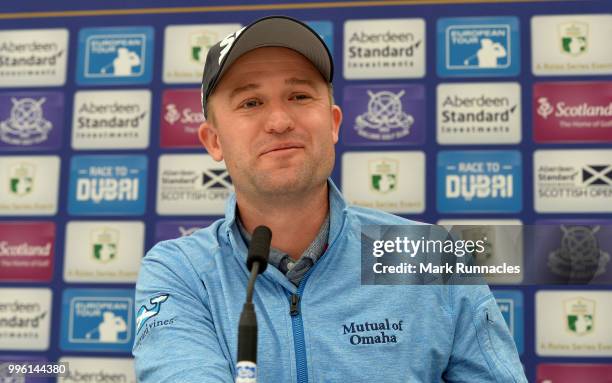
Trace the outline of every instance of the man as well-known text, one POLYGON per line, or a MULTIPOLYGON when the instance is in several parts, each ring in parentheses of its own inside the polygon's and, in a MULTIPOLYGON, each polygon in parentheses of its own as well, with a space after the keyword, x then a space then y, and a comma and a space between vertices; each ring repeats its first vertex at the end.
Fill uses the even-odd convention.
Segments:
POLYGON ((136 306, 141 317, 133 350, 139 382, 232 382, 236 367, 237 327, 249 274, 245 263, 250 234, 257 225, 267 225, 273 233, 269 266, 257 281, 254 297, 259 329, 258 382, 526 382, 516 349, 491 293, 487 286, 361 286, 360 233, 362 225, 409 225, 415 222, 381 212, 347 205, 329 177, 332 170, 342 112, 332 101, 331 86, 333 67, 331 56, 317 34, 299 21, 283 17, 263 18, 222 40, 208 52, 202 87, 202 102, 207 121, 200 127, 200 139, 214 160, 224 160, 235 186, 235 194, 227 204, 225 218, 187 237, 159 243, 144 258, 136 293, 136 306))

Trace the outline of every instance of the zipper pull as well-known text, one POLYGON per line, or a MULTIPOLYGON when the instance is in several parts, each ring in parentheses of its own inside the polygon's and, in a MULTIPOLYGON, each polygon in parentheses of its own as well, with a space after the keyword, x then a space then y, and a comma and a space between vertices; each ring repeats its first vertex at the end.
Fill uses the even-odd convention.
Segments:
POLYGON ((293 316, 299 315, 299 306, 298 308, 299 300, 300 296, 296 294, 292 294, 291 296, 290 303, 290 315, 293 316))

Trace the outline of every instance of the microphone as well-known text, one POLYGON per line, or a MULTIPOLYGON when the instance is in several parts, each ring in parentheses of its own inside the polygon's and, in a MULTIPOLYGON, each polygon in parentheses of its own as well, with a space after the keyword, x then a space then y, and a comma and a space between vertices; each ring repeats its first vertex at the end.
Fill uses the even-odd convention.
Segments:
POLYGON ((247 285, 246 298, 240 318, 239 322, 238 337, 238 348, 235 383, 256 383, 257 371, 257 322, 254 307, 252 300, 255 282, 257 275, 264 272, 267 266, 270 246, 272 234, 270 229, 265 226, 259 226, 254 229, 249 248, 247 259, 247 267, 251 272, 249 280, 247 285))

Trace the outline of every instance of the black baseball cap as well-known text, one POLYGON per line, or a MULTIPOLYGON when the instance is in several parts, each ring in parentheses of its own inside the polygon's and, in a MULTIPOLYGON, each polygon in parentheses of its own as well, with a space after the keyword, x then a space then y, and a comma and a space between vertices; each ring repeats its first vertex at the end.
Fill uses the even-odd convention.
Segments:
POLYGON ((258 20, 229 35, 210 48, 207 54, 202 81, 201 96, 202 106, 205 118, 207 113, 207 103, 210 96, 226 71, 239 57, 248 52, 258 48, 275 46, 288 48, 296 51, 306 57, 319 71, 328 83, 332 83, 333 73, 333 62, 332 57, 326 45, 317 33, 301 21, 285 16, 270 16, 258 20))

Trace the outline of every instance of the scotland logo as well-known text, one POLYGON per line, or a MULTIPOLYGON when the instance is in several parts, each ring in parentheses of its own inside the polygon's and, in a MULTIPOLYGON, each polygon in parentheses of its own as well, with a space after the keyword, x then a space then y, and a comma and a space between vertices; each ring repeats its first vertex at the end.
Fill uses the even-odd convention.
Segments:
POLYGON ((600 226, 573 226, 561 225, 560 229, 562 233, 561 243, 559 248, 551 252, 548 257, 548 265, 550 270, 555 274, 564 277, 568 277, 574 280, 587 281, 606 272, 606 267, 610 260, 610 254, 600 249, 599 243, 596 234, 600 229, 600 226))
POLYGON ((44 118, 43 113, 42 105, 47 99, 43 97, 39 99, 27 98, 20 99, 10 98, 13 104, 9 119, 0 122, 0 140, 10 144, 19 145, 29 145, 39 143, 47 139, 48 134, 52 127, 52 124, 44 118))
POLYGON ((154 297, 149 300, 152 305, 151 308, 147 308, 146 305, 142 305, 136 315, 136 332, 138 333, 146 322, 148 321, 148 319, 158 315, 161 308, 161 304, 169 298, 169 294, 161 294, 154 297))
POLYGON ((401 138, 410 133, 410 128, 414 122, 414 118, 403 111, 400 99, 405 93, 403 90, 396 94, 388 91, 375 92, 367 91, 370 98, 367 112, 357 117, 355 121, 355 128, 360 136, 375 140, 401 138))
POLYGON ((539 115, 545 119, 546 119, 554 112, 554 108, 546 97, 541 97, 537 100, 539 105, 538 106, 537 111, 538 115, 539 115))

